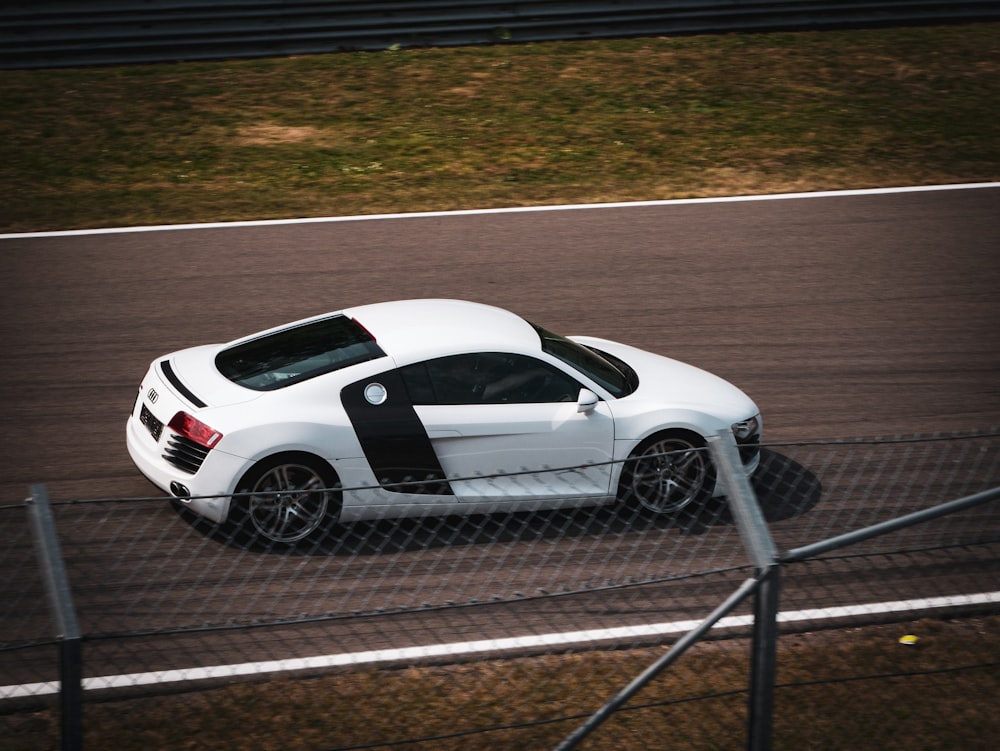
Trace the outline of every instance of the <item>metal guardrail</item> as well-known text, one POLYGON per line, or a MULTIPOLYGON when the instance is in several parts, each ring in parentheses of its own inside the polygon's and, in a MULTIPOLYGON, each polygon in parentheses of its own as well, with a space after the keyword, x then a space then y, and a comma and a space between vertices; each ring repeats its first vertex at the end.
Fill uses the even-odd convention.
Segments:
POLYGON ((506 4, 493 0, 432 0, 421 3, 381 0, 365 2, 332 2, 328 0, 93 0, 85 4, 63 0, 24 0, 0 4, 0 68, 35 68, 292 55, 357 50, 639 36, 1000 20, 1000 0, 961 0, 945 3, 934 0, 774 0, 765 3, 754 0, 530 0, 506 4))
POLYGON ((36 550, 50 604, 57 639, 59 643, 60 707, 62 750, 73 751, 82 748, 82 705, 83 701, 81 635, 71 590, 46 489, 43 485, 34 485, 25 506, 35 541, 36 550))

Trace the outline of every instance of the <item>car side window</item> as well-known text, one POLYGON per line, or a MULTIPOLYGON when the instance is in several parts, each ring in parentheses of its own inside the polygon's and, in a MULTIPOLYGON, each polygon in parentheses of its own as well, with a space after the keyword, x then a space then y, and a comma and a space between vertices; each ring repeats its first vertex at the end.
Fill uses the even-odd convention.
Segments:
POLYGON ((534 358, 515 354, 486 352, 443 357, 402 368, 401 373, 414 404, 439 404, 446 405, 469 404, 537 403, 575 401, 581 387, 575 379, 550 365, 534 358))

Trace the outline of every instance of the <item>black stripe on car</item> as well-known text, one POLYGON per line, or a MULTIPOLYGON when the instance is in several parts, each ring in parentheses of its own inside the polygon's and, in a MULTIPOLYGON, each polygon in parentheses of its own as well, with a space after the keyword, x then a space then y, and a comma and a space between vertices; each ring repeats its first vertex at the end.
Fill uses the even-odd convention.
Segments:
POLYGON ((446 495, 453 493, 424 427, 411 402, 401 376, 395 369, 357 382, 344 388, 341 393, 342 402, 368 461, 380 485, 387 490, 395 492, 446 495))
POLYGON ((185 385, 178 377, 167 359, 160 362, 161 371, 166 380, 183 396, 193 405, 200 408, 207 407, 206 403, 200 399, 189 389, 185 385))

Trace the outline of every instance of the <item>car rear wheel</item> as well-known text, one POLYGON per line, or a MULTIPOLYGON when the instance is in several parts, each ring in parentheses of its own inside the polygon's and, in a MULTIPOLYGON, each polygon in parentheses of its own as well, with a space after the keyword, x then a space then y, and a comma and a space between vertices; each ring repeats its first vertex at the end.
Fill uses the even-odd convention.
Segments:
POLYGON ((703 504, 710 498, 716 482, 715 470, 701 437, 685 431, 673 431, 656 435, 641 444, 625 463, 619 487, 619 500, 637 503, 643 510, 662 515, 675 514, 688 506, 703 504))
POLYGON ((256 534, 274 543, 289 544, 297 542, 324 530, 340 516, 341 494, 336 488, 338 481, 332 470, 317 458, 308 455, 290 454, 276 456, 258 463, 241 480, 236 492, 247 495, 240 497, 240 503, 256 534))

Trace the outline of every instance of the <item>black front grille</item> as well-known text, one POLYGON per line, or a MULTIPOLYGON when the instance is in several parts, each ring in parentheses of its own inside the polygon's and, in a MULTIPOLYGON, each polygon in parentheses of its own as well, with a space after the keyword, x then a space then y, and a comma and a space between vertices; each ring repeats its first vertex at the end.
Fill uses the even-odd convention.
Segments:
POLYGON ((168 463, 189 474, 195 474, 201 466, 210 450, 186 438, 172 434, 168 441, 163 457, 168 463))
POLYGON ((743 439, 736 438, 741 460, 745 465, 751 463, 760 453, 760 434, 755 434, 743 439))

